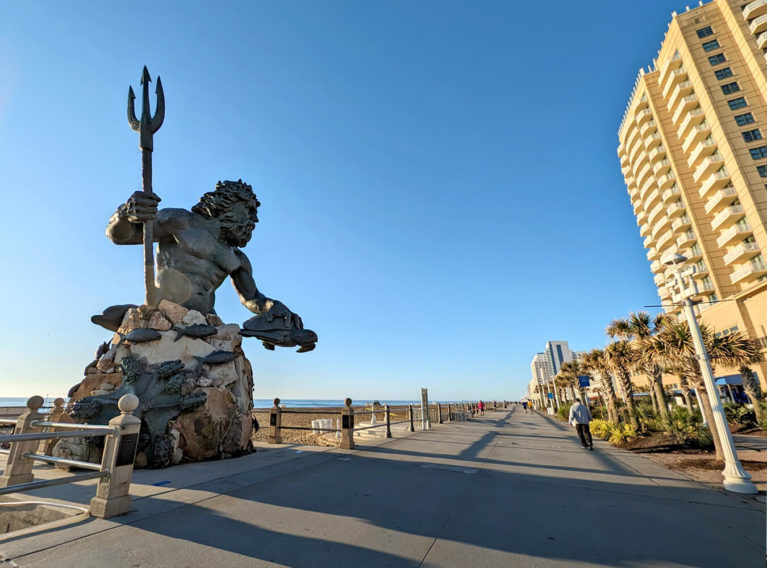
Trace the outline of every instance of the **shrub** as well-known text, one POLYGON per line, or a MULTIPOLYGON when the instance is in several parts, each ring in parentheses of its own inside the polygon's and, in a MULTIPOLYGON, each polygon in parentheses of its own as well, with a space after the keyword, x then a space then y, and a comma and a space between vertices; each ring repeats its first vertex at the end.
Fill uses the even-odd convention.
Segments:
POLYGON ((599 419, 593 419, 590 424, 590 430, 593 436, 599 438, 606 439, 609 437, 609 433, 611 424, 605 420, 599 419))
POLYGON ((618 445, 638 436, 635 429, 629 424, 624 423, 619 425, 612 425, 610 436, 608 440, 611 444, 618 445))
POLYGON ((565 404, 561 405, 557 412, 557 416, 562 420, 566 421, 568 418, 571 405, 567 404, 568 405, 565 404))

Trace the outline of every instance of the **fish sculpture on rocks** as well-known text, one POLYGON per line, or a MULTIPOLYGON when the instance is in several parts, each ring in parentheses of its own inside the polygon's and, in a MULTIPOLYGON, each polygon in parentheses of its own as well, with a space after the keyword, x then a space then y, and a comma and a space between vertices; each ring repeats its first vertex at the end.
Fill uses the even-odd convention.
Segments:
POLYGON ((177 333, 174 342, 178 341, 181 337, 185 336, 197 339, 203 339, 217 334, 218 330, 214 326, 202 324, 195 324, 184 328, 177 326, 173 326, 173 330, 177 333))
POLYGON ((161 339, 161 334, 157 330, 142 328, 137 328, 126 334, 116 332, 120 337, 120 342, 117 344, 120 345, 126 341, 133 344, 154 341, 161 339))
POLYGON ((200 364, 215 365, 224 364, 234 360, 238 355, 232 352, 219 350, 220 351, 215 351, 204 357, 198 356, 194 356, 200 364))

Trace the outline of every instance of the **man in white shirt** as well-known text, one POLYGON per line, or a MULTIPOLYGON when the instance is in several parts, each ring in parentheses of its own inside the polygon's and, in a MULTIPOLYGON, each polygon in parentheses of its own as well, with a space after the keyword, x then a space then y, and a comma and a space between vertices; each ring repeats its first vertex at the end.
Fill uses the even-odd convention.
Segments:
POLYGON ((592 435, 591 437, 589 424, 592 418, 589 408, 581 403, 580 399, 576 399, 574 404, 571 406, 568 420, 571 426, 575 427, 583 447, 593 451, 592 435))

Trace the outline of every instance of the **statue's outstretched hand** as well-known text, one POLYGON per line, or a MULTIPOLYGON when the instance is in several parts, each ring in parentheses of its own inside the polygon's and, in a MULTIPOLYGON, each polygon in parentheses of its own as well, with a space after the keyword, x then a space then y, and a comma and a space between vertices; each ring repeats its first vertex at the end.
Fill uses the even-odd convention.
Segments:
POLYGON ((264 316, 268 319, 266 320, 270 322, 275 318, 279 318, 280 317, 285 318, 287 327, 294 325, 299 328, 303 328, 302 320, 298 315, 294 313, 283 303, 277 300, 271 300, 272 304, 269 310, 265 312, 264 316))
POLYGON ((131 196, 126 203, 126 216, 128 220, 133 223, 140 223, 155 219, 157 214, 157 207, 161 199, 155 194, 142 191, 136 191, 131 196))

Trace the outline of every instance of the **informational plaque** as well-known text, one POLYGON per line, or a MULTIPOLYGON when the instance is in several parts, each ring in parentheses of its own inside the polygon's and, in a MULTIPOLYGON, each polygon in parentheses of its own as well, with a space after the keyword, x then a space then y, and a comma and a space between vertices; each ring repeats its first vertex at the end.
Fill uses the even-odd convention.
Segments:
POLYGON ((120 440, 115 465, 116 467, 128 465, 132 465, 134 462, 137 446, 139 434, 135 433, 133 434, 123 435, 120 440))

